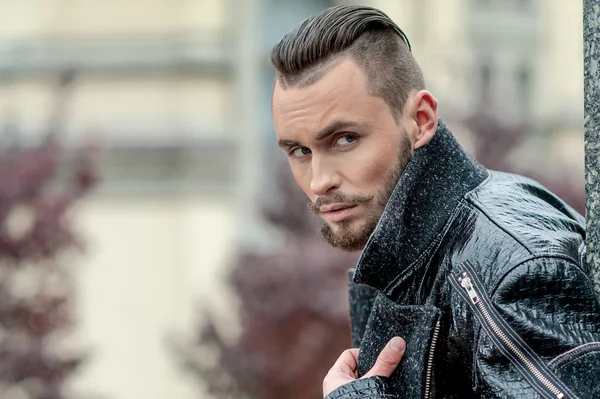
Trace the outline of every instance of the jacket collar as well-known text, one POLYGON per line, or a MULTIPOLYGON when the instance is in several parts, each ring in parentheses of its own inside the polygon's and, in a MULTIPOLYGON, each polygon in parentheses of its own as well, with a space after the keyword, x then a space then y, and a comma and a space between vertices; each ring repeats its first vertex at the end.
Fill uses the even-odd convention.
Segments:
POLYGON ((488 172, 464 151, 448 128, 440 120, 436 133, 427 145, 416 150, 401 176, 386 206, 377 226, 369 239, 360 257, 354 276, 354 282, 368 285, 382 291, 392 284, 396 286, 410 275, 411 270, 417 268, 421 261, 429 259, 434 251, 434 241, 441 233, 444 226, 463 197, 487 178, 488 172))

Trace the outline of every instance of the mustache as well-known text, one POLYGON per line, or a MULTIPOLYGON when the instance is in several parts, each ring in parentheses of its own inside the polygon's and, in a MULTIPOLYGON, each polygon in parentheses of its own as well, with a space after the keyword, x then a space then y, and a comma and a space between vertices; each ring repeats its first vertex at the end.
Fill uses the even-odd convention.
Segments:
POLYGON ((341 203, 351 205, 356 205, 367 202, 371 201, 374 197, 374 195, 370 196, 360 195, 348 195, 341 193, 337 192, 327 197, 319 197, 314 203, 310 202, 307 205, 308 209, 316 215, 320 214, 320 207, 330 204, 337 203, 341 203))

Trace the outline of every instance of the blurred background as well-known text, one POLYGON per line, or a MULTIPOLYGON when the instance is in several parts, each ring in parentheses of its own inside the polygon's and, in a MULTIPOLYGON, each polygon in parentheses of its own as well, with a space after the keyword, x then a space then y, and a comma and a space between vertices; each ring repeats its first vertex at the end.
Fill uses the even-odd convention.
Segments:
POLYGON ((270 93, 274 74, 268 62, 269 49, 302 18, 332 5, 350 3, 376 6, 390 15, 408 35, 431 92, 438 98, 440 114, 468 151, 487 167, 524 174, 538 179, 582 213, 584 208, 582 12, 581 1, 549 0, 373 0, 369 1, 281 0, 0 0, 0 383, 0 397, 8 399, 65 399, 320 398, 322 377, 341 351, 350 345, 347 310, 346 269, 353 267, 357 257, 332 250, 322 243, 276 145, 270 114, 270 93))

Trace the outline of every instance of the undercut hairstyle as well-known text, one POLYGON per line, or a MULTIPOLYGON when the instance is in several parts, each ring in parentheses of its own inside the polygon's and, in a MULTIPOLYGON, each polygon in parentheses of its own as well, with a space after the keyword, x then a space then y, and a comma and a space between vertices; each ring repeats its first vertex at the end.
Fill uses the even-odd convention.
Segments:
POLYGON ((272 64, 276 70, 276 79, 283 88, 309 85, 320 79, 332 67, 344 57, 351 57, 365 73, 369 92, 380 97, 386 102, 397 121, 402 114, 404 105, 411 91, 425 89, 423 74, 412 54, 409 41, 400 28, 383 12, 374 8, 363 6, 340 5, 326 9, 305 19, 289 32, 273 47, 270 58, 272 64))

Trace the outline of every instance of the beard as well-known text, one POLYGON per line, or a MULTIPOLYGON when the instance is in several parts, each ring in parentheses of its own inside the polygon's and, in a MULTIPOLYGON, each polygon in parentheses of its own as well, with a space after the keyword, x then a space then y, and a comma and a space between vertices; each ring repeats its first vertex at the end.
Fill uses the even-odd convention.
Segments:
POLYGON ((325 241, 334 247, 350 252, 362 250, 365 246, 376 227, 383 213, 384 209, 396 186, 400 177, 412 155, 412 145, 406 130, 404 130, 401 139, 396 163, 388 173, 376 195, 371 196, 355 195, 351 196, 337 192, 325 199, 321 197, 313 204, 309 204, 309 208, 318 216, 321 221, 320 232, 325 241), (319 209, 323 204, 340 203, 356 205, 368 202, 372 200, 377 200, 377 208, 368 213, 361 221, 343 221, 339 223, 337 231, 333 230, 330 224, 321 217, 319 209))

